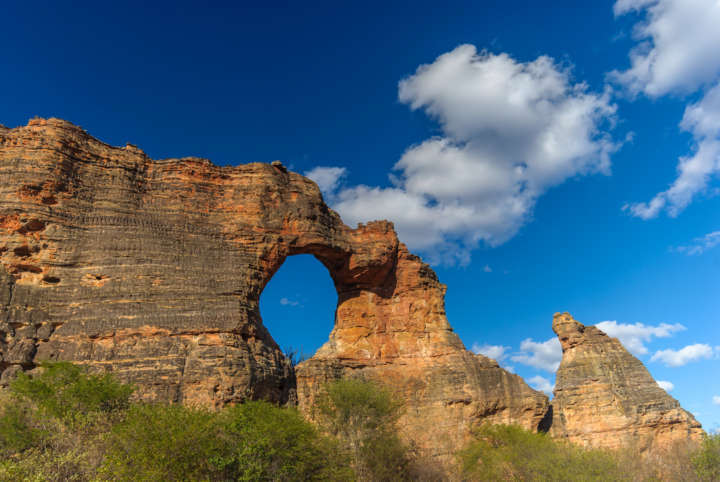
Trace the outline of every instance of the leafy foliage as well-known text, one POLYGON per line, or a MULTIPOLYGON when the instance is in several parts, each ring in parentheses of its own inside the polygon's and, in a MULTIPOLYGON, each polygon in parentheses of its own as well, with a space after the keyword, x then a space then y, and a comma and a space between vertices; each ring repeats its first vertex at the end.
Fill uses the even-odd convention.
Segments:
POLYGON ((703 481, 715 481, 720 480, 720 434, 716 433, 705 438, 700 449, 692 458, 692 464, 699 479, 703 481))
POLYGON ((115 380, 111 375, 92 374, 67 363, 47 364, 31 375, 20 374, 7 391, 0 391, 0 480, 25 481, 146 481, 155 480, 250 481, 341 480, 384 481, 460 479, 464 480, 643 481, 672 480, 695 481, 720 480, 720 435, 708 436, 699 449, 683 444, 645 458, 628 450, 617 452, 584 449, 512 426, 483 426, 458 457, 460 473, 447 473, 434 462, 417 458, 399 438, 397 423, 402 407, 390 390, 378 384, 358 379, 342 380, 329 384, 316 403, 314 415, 325 435, 294 409, 281 408, 266 402, 248 402, 216 411, 171 404, 150 404, 130 401, 133 388, 115 380))
POLYGON ((66 481, 113 480, 139 481, 222 480, 275 480, 279 481, 306 480, 354 480, 354 472, 337 441, 323 435, 294 409, 283 409, 266 402, 250 402, 216 411, 171 404, 130 403, 131 387, 118 382, 109 375, 94 375, 68 363, 46 364, 33 376, 22 374, 11 384, 11 390, 0 398, 0 480, 66 481))
POLYGON ((346 460, 338 456, 337 446, 332 441, 323 437, 294 410, 279 408, 267 402, 248 402, 217 412, 177 405, 136 405, 131 408, 125 420, 113 429, 110 446, 102 472, 110 478, 125 480, 235 480, 244 481, 267 480, 351 480, 352 473, 346 460))
POLYGON ((517 426, 505 425, 488 425, 480 428, 475 434, 475 439, 459 456, 464 475, 471 480, 486 481, 504 480, 509 481, 618 481, 633 480, 628 474, 624 474, 610 453, 597 450, 590 450, 552 440, 546 434, 529 432, 517 426))
POLYGON ((375 383, 359 379, 346 379, 333 382, 327 386, 325 392, 317 402, 317 417, 321 424, 327 431, 341 440, 352 459, 360 480, 385 481, 409 480, 411 476, 407 449, 397 435, 396 423, 401 413, 402 404, 394 398, 390 390, 375 383))
POLYGON ((44 364, 40 373, 31 377, 21 371, 11 385, 11 391, 17 395, 26 399, 51 416, 70 421, 80 415, 107 413, 124 409, 128 407, 131 394, 134 390, 132 386, 120 383, 109 374, 89 374, 79 367, 66 362, 44 364))

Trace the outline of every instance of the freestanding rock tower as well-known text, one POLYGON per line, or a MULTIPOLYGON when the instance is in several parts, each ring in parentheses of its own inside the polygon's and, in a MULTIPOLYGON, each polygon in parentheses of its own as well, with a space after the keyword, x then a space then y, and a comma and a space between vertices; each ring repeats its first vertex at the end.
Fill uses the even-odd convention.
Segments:
POLYGON ((555 396, 552 402, 553 412, 551 434, 584 445, 596 447, 615 448, 626 446, 642 452, 649 450, 668 448, 675 442, 700 441, 703 432, 699 424, 690 413, 681 408, 678 402, 656 383, 642 362, 628 352, 617 339, 610 337, 594 326, 585 326, 575 320, 567 313, 555 313, 552 327, 562 344, 563 356, 556 378, 555 396))

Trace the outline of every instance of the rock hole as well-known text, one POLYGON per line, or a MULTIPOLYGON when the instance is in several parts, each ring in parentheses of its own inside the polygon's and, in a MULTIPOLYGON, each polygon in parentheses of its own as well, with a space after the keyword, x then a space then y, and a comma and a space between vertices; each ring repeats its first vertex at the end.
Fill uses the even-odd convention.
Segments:
POLYGON ((45 223, 37 219, 32 219, 23 226, 24 229, 28 232, 36 232, 44 230, 46 226, 45 223))
POLYGON ((261 295, 260 307, 263 323, 274 339, 285 353, 294 352, 295 362, 302 358, 309 358, 328 340, 328 336, 334 326, 335 314, 337 303, 337 293, 332 279, 326 268, 313 255, 295 255, 288 258, 267 284, 261 295))
POLYGON ((44 282, 50 284, 56 284, 60 282, 60 278, 53 276, 44 276, 42 280, 44 282))
POLYGON ((12 266, 15 268, 16 272, 29 272, 37 274, 42 273, 42 269, 38 266, 33 265, 29 264, 17 264, 12 266))
POLYGON ((27 246, 22 246, 15 248, 13 251, 16 256, 21 257, 29 257, 31 253, 30 248, 27 246))

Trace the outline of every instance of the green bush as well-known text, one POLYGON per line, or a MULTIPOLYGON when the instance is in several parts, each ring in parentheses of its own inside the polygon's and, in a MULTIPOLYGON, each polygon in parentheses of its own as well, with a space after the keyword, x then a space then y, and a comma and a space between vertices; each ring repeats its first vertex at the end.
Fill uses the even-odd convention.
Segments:
POLYGON ((615 481, 634 480, 622 472, 612 453, 597 450, 590 450, 551 439, 547 434, 529 432, 519 427, 507 425, 486 425, 477 430, 474 439, 465 450, 460 452, 459 457, 463 473, 468 480, 487 481, 547 481, 615 481))
POLYGON ((112 479, 148 481, 155 480, 177 481, 182 480, 240 480, 245 481, 268 480, 352 480, 352 474, 347 460, 339 456, 336 444, 321 435, 294 410, 279 408, 267 402, 248 402, 216 412, 177 405, 136 405, 131 407, 124 421, 114 427, 110 439, 110 445, 102 471, 105 476, 112 479))
POLYGON ((359 379, 342 379, 327 385, 323 394, 318 398, 315 415, 325 430, 340 439, 351 456, 358 476, 360 480, 383 481, 409 480, 411 476, 410 471, 410 462, 406 448, 397 435, 396 423, 401 413, 402 404, 395 399, 391 391, 375 383, 359 379))
POLYGON ((704 440, 701 447, 692 457, 691 461, 699 480, 706 481, 715 481, 720 480, 720 433, 707 436, 704 440))
POLYGON ((0 400, 0 480, 84 481, 93 479, 104 457, 104 437, 114 422, 123 415, 124 408, 128 406, 132 387, 121 384, 108 375, 95 375, 86 373, 83 369, 67 363, 47 363, 31 376, 21 373, 0 400))
POLYGON ((206 410, 192 408, 179 405, 169 405, 137 404, 130 408, 124 420, 113 427, 102 471, 109 478, 144 481, 159 480, 198 480, 209 479, 208 475, 216 471, 210 460, 224 449, 219 436, 217 423, 214 414, 206 410))
POLYGON ((30 376, 22 372, 18 376, 11 384, 11 393, 25 398, 47 414, 68 421, 99 413, 107 413, 127 408, 134 387, 116 381, 111 374, 89 374, 81 367, 65 362, 42 364, 40 373, 30 376))
POLYGON ((336 441, 323 436, 294 409, 280 409, 266 402, 248 402, 243 404, 230 407, 221 414, 221 423, 224 428, 223 438, 232 449, 230 456, 221 461, 234 480, 252 481, 259 480, 352 480, 354 475, 347 457, 342 454, 336 441))
POLYGON ((0 455, 6 456, 22 452, 36 445, 43 439, 46 434, 43 430, 34 426, 34 418, 28 407, 21 404, 13 403, 4 403, 0 409, 0 455))

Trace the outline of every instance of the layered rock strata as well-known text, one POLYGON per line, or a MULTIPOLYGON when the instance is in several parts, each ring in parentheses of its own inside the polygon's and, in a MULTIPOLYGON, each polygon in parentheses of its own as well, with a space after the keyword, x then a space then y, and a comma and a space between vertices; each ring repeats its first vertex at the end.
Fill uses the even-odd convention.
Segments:
POLYGON ((556 313, 552 326, 562 345, 563 357, 557 373, 552 410, 551 434, 585 446, 609 448, 630 447, 641 452, 658 449, 668 449, 676 442, 685 444, 689 441, 700 441, 703 432, 699 424, 690 413, 681 408, 678 402, 656 383, 642 362, 628 352, 616 338, 611 338, 594 326, 585 326, 574 320, 569 313, 556 313))
POLYGON ((286 170, 280 163, 219 167, 201 158, 152 160, 132 144, 120 149, 98 141, 76 126, 58 119, 35 119, 25 127, 0 131, 0 385, 18 370, 31 369, 41 360, 66 360, 109 371, 137 385, 139 397, 211 406, 261 398, 283 403, 298 401, 306 412, 324 381, 356 374, 390 383, 408 402, 401 423, 405 436, 428 454, 447 454, 461 445, 471 426, 483 420, 517 423, 534 430, 548 411, 548 399, 489 359, 468 352, 447 322, 444 309, 444 287, 431 269, 399 242, 390 222, 374 222, 351 229, 324 203, 318 187, 309 179, 286 170), (263 288, 289 255, 312 254, 328 269, 338 293, 335 327, 319 353, 294 370, 262 323, 258 301, 263 288))

